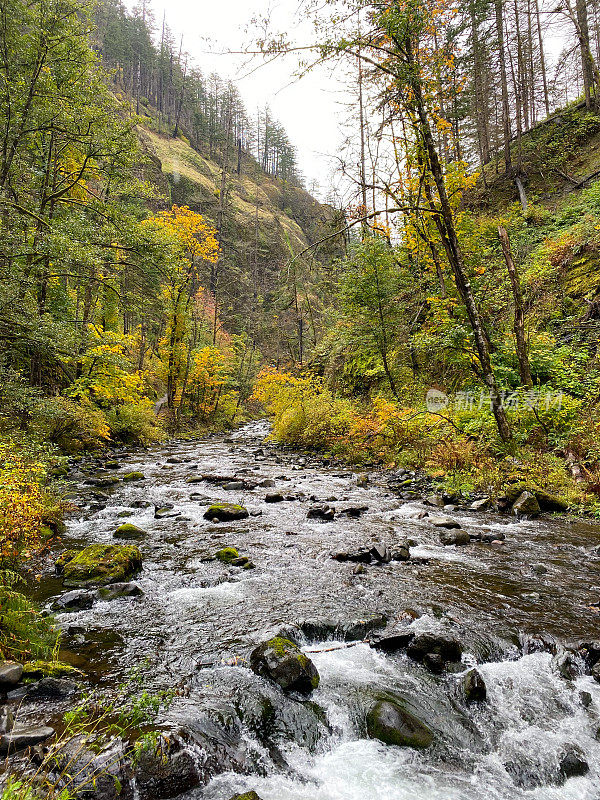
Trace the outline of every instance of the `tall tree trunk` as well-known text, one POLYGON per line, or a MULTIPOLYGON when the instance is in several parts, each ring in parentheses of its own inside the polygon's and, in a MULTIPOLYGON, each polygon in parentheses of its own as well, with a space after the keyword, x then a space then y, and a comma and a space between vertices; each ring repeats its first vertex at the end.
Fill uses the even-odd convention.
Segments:
POLYGON ((505 55, 504 46, 503 23, 503 0, 495 0, 495 17, 500 69, 502 100, 502 119, 504 151, 505 171, 509 173, 511 166, 510 140, 511 136, 510 125, 510 113, 505 55))
POLYGON ((512 255, 508 233, 504 227, 498 226, 498 233, 509 275, 515 307, 514 322, 513 331, 514 329, 516 352, 518 361, 521 385, 532 388, 533 384, 527 350, 525 335, 523 295, 519 275, 512 255))

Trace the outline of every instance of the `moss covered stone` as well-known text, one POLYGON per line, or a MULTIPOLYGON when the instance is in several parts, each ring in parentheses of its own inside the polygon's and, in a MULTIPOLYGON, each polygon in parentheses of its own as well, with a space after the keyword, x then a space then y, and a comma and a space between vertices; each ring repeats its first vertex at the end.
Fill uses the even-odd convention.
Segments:
POLYGON ((284 690, 290 690, 308 693, 317 688, 320 681, 320 676, 313 662, 291 640, 281 637, 274 637, 255 648, 250 657, 250 667, 256 674, 274 681, 284 690))
POLYGON ((232 521, 246 518, 250 515, 245 507, 239 505, 228 503, 217 503, 211 505, 204 514, 204 518, 209 520, 216 519, 220 521, 232 521))
POLYGON ((233 547, 225 547, 218 551, 215 555, 216 559, 229 564, 235 560, 239 558, 239 553, 237 549, 233 547))
POLYGON ((378 739, 386 744, 407 747, 422 749, 429 747, 433 741, 433 733, 423 722, 403 707, 400 703, 382 699, 375 703, 368 713, 367 718, 367 731, 370 737, 378 739))
POLYGON ((128 540, 136 540, 143 539, 147 534, 147 532, 137 526, 130 523, 124 523, 117 528, 113 535, 116 538, 128 540))
POLYGON ((122 476, 122 480, 125 482, 139 481, 145 479, 145 475, 141 472, 132 471, 132 472, 127 473, 122 476))
POLYGON ((254 791, 250 791, 242 794, 237 794, 233 796, 230 800, 261 800, 258 794, 254 791))
POLYGON ((83 587, 90 586, 99 586, 124 581, 131 577, 142 568, 142 557, 138 548, 132 545, 96 544, 87 547, 69 558, 62 568, 65 586, 83 587))
POLYGON ((23 675, 24 679, 39 679, 47 677, 58 678, 68 677, 69 678, 79 678, 84 677, 84 673, 80 670, 66 663, 49 661, 36 660, 24 664, 23 669, 23 675))
POLYGON ((509 504, 514 504, 523 492, 528 492, 534 495, 542 511, 553 512, 563 512, 567 510, 569 505, 567 501, 541 488, 536 485, 523 482, 518 482, 505 487, 503 495, 509 504))

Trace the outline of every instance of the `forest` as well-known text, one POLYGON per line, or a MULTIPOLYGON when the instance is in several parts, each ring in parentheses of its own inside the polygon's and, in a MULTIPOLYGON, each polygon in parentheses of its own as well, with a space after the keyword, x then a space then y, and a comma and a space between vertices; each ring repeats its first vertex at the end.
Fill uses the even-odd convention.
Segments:
POLYGON ((0 0, 0 757, 0 800, 160 800, 331 800, 363 798, 595 798, 600 777, 600 579, 600 6, 596 0, 354 0, 302 4, 298 38, 269 26, 268 9, 243 51, 254 63, 292 63, 297 82, 315 74, 340 83, 342 147, 332 157, 333 183, 308 189, 294 130, 286 130, 268 105, 251 114, 235 81, 201 71, 183 39, 147 0, 132 8, 117 0, 0 0))

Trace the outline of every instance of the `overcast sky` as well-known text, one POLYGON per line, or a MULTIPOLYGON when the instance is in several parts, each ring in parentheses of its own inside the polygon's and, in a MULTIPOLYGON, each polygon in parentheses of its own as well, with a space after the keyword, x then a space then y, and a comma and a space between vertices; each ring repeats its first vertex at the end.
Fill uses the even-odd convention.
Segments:
MULTIPOLYGON (((291 36, 309 41, 311 32, 305 20, 299 19, 297 14, 298 0, 280 0, 269 6, 267 0, 257 0, 256 5, 250 0, 167 0, 150 0, 157 26, 161 24, 164 12, 169 26, 177 39, 182 35, 184 48, 205 73, 216 72, 225 79, 229 78, 235 82, 250 114, 254 115, 257 108, 269 104, 273 114, 284 126, 292 142, 297 148, 300 168, 309 187, 314 180, 320 185, 322 196, 328 192, 333 164, 330 156, 339 151, 342 138, 340 123, 345 117, 339 83, 324 68, 297 81, 294 76, 296 65, 293 57, 279 58, 275 63, 265 64, 260 56, 250 63, 246 57, 222 53, 241 50, 253 42, 253 34, 247 30, 255 12, 270 16, 274 30, 287 31, 291 36)), ((136 0, 127 0, 127 6, 133 7, 136 0)))

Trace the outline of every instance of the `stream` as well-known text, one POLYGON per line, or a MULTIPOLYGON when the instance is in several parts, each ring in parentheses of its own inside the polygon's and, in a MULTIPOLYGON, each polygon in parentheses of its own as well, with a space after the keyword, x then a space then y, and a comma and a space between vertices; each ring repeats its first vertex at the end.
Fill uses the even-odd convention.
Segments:
MULTIPOLYGON (((505 534, 504 543, 444 547, 421 499, 428 491, 417 478, 374 469, 365 486, 349 468, 265 443, 269 424, 254 421, 232 434, 191 441, 174 441, 146 450, 123 449, 109 456, 119 461, 110 470, 105 459, 82 461, 68 478, 76 483, 79 512, 71 517, 62 543, 66 548, 112 542, 116 526, 129 521, 148 532, 140 543, 144 567, 136 579, 144 596, 95 602, 91 609, 57 614, 64 631, 64 656, 102 686, 111 687, 148 659, 147 689, 184 687, 161 720, 164 726, 212 737, 218 744, 220 766, 204 785, 181 794, 182 800, 228 800, 235 793, 254 789, 262 800, 496 800, 523 798, 598 800, 600 796, 600 688, 575 654, 576 674, 562 677, 558 664, 563 645, 600 639, 600 557, 589 552, 600 543, 600 525, 554 516, 525 521, 459 506, 446 512, 468 533, 505 534), (302 645, 318 669, 322 682, 308 699, 286 694, 246 666, 251 649, 293 623, 300 627, 302 645), (388 746, 366 735, 365 718, 370 702, 379 693, 400 693, 436 733, 434 745, 425 750, 388 746), (387 630, 447 632, 464 644, 463 665, 436 675, 408 657, 405 650, 386 653, 363 641, 387 618, 387 630), (410 560, 364 566, 332 559, 332 553, 382 543, 392 549, 411 539, 410 560), (459 690, 461 673, 476 664, 487 688, 487 702, 467 705, 459 690), (242 521, 218 523, 202 518, 211 500, 243 504, 251 515, 242 521), (118 484, 104 494, 84 482, 90 474, 122 475, 133 470, 144 473, 145 481, 118 484), (229 566, 213 559, 216 550, 231 545, 253 561, 254 569, 229 566), (559 765, 565 754, 574 751, 589 765, 586 774, 559 778, 559 765), (262 485, 247 489, 199 480, 202 474, 224 474, 262 485), (336 508, 333 522, 307 518, 308 509, 318 501, 336 508), (266 493, 282 492, 284 502, 265 503, 266 493), (168 507, 168 516, 155 519, 155 507, 168 507)), ((49 563, 36 594, 47 608, 63 590, 49 563)))

